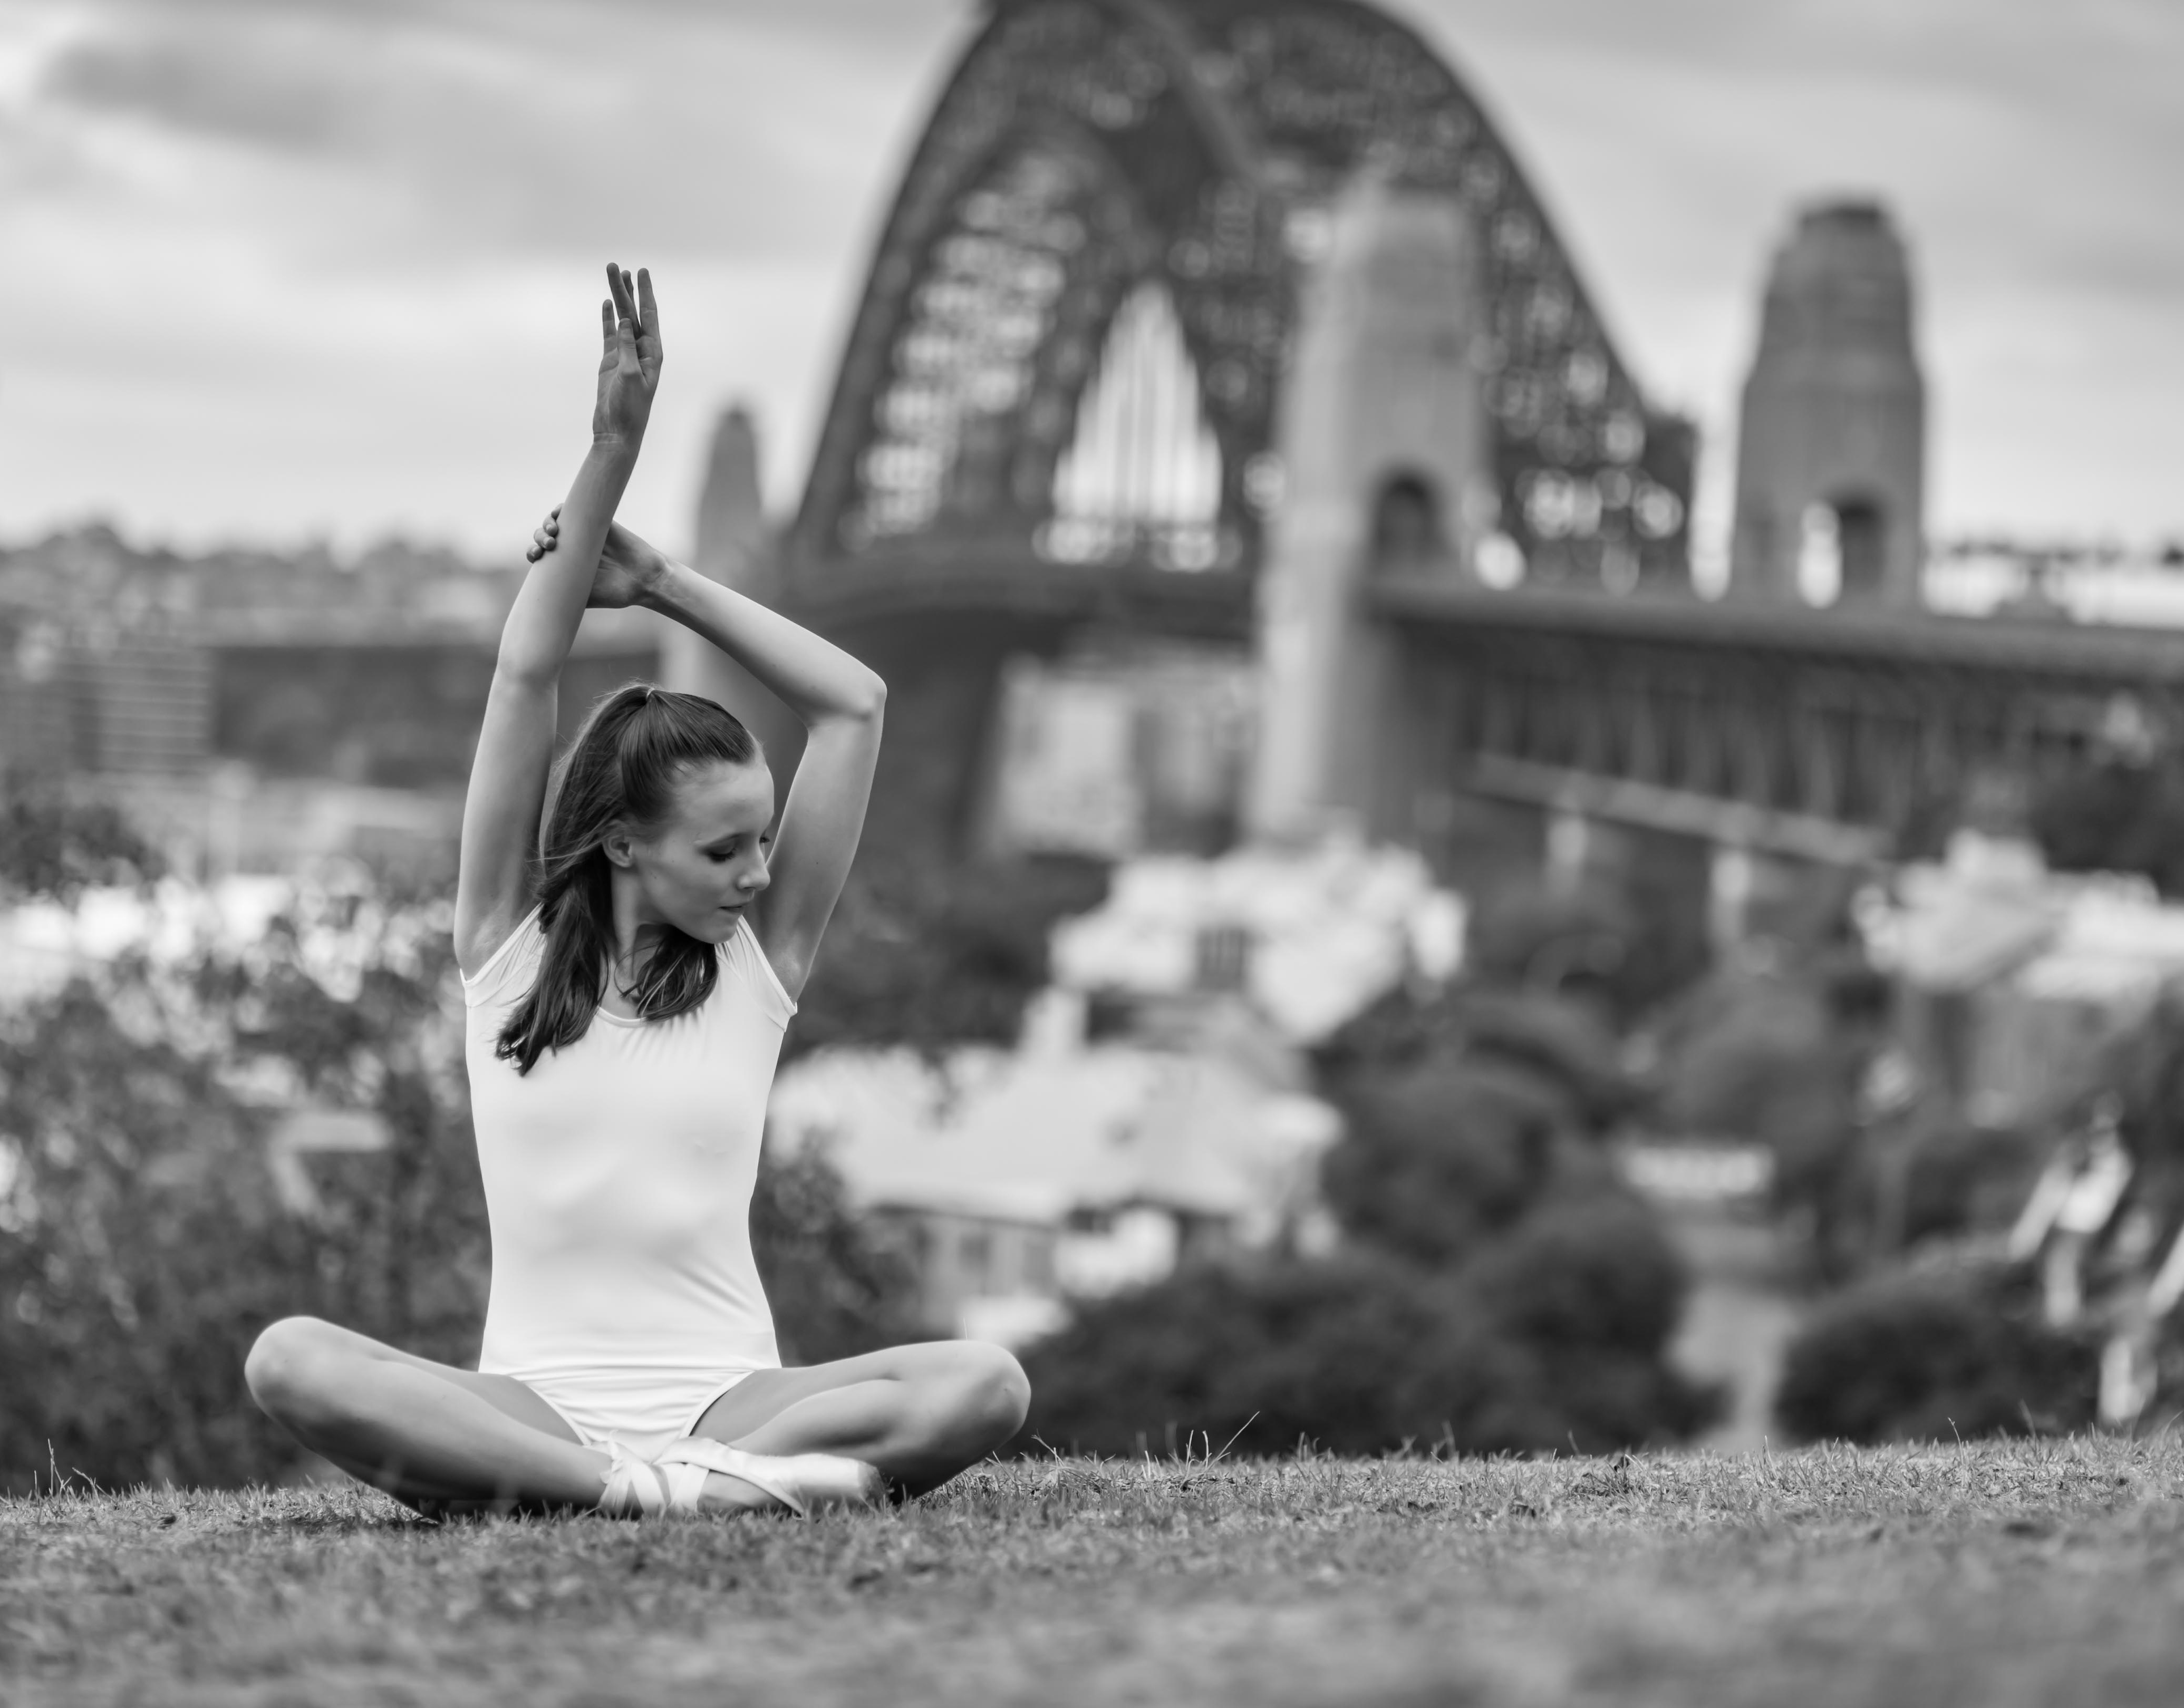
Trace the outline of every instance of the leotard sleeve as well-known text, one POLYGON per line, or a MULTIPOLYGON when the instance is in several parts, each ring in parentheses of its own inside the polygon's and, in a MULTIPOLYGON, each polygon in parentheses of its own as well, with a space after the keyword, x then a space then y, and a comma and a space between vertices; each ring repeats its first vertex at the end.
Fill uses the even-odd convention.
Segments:
POLYGON ((776 1026, 784 1029, 797 1010, 798 1004, 789 996, 769 962, 747 917, 738 918, 735 932, 721 947, 722 960, 730 975, 741 980, 768 1017, 776 1026))
POLYGON ((536 981, 545 939, 536 908, 521 921, 475 976, 463 975, 462 983, 466 1007, 476 1009, 507 1009, 520 1002, 536 981))

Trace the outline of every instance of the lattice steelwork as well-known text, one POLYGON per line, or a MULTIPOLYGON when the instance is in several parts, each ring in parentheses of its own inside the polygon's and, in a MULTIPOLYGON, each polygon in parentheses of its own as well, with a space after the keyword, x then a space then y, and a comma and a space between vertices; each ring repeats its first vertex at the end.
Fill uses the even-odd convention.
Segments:
POLYGON ((1219 566, 1239 550, 1239 542, 1221 526, 1221 462, 1218 446, 1203 418, 1201 384, 1167 289, 1156 279, 1146 279, 1116 313, 1098 368, 1080 397, 1074 437, 1056 466, 1052 492, 1053 517, 1034 537, 1040 556, 1059 562, 1092 563, 1148 559, 1163 569, 1198 570, 1219 566))
MULTIPOLYGON (((1311 253, 1318 214, 1356 169, 1374 161, 1402 184, 1460 198, 1485 242, 1492 331, 1485 356, 1504 528, 1524 550, 1532 580, 1622 588, 1683 576, 1691 448, 1688 427, 1646 406, 1521 173, 1457 80, 1414 35, 1368 7, 1340 0, 1000 0, 941 98, 886 226, 820 443, 795 541, 805 560, 991 558, 1028 565, 1056 554, 1057 474, 1117 311, 1152 284, 1172 306, 1217 470, 1215 559, 1248 567, 1256 558, 1264 464, 1294 316, 1296 271, 1311 253)), ((1131 561, 1188 568, 1201 559, 1156 526, 1126 530, 1131 561)))

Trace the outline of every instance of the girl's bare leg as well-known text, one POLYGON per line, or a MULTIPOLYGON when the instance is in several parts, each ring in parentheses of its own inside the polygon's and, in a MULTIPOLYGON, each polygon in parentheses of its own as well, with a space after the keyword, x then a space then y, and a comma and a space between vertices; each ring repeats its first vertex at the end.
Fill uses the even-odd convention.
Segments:
POLYGON ((753 1372, 709 1409, 693 1433, 762 1454, 833 1453, 874 1465, 895 1487, 913 1496, 937 1487, 1007 1442, 1022 1426, 1029 1399, 1029 1386, 1017 1360, 998 1346, 961 1340, 899 1347, 819 1366, 753 1372))
POLYGON ((437 1364, 317 1319, 297 1316, 274 1323, 259 1336, 245 1365, 246 1379, 257 1404, 308 1448, 355 1477, 406 1501, 593 1506, 603 1491, 610 1456, 579 1444, 563 1420, 539 1396, 512 1377, 486 1375, 437 1364))

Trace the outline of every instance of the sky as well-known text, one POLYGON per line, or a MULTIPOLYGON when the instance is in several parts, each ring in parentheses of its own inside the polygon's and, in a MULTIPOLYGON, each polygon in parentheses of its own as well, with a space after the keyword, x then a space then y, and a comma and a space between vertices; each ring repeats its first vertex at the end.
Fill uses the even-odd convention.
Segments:
MULTIPOLYGON (((101 516, 142 542, 363 545, 393 533, 510 560, 583 450, 604 263, 651 266, 661 300, 668 370, 625 518, 672 550, 687 548, 710 422, 732 400, 758 414, 771 501, 792 507, 878 227, 925 117, 980 14, 961 0, 0 0, 0 542, 101 516)), ((1930 526, 1934 531, 2150 541, 2184 528, 2184 3, 2149 0, 1390 0, 1462 75, 1529 171, 1642 385, 1702 423, 1702 535, 1717 540, 1727 516, 1736 409, 1768 259, 1802 200, 1843 190, 1880 193, 1911 243, 1930 400, 1930 526)))

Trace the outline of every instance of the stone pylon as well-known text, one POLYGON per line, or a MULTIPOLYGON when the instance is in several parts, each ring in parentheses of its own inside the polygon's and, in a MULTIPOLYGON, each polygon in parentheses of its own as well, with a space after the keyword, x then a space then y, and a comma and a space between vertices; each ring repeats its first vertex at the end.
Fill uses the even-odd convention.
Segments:
POLYGON ((1758 349, 1743 392, 1731 564, 1731 592, 1786 601, 1799 599, 1801 564, 1817 551, 1836 562, 1842 604, 1912 608, 1919 604, 1923 534, 1925 392, 1914 347, 1913 288, 1904 247, 1882 207, 1869 201, 1839 201, 1808 209, 1774 259, 1764 299, 1758 349))
POLYGON ((1493 512, 1490 441, 1477 358, 1487 310, 1477 240, 1462 207, 1449 197, 1400 190, 1368 174, 1354 181, 1330 209, 1323 253, 1306 275, 1293 358, 1275 435, 1283 479, 1257 587, 1256 636, 1262 704, 1245 823, 1256 839, 1304 840, 1343 821, 1373 835, 1407 837, 1408 754, 1395 646, 1365 609, 1364 587, 1374 570, 1464 577, 1493 512))
MULTIPOLYGON (((715 430, 698 511, 692 568, 713 581, 770 606, 779 593, 779 566, 763 509, 756 429, 749 410, 737 404, 722 412, 715 430)), ((803 727, 786 707, 727 655, 680 624, 669 623, 663 638, 661 664, 664 686, 716 700, 728 708, 757 735, 775 769, 777 788, 785 798, 788 776, 803 745, 803 727)))

